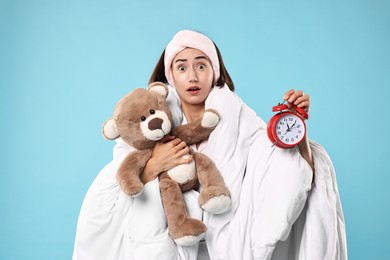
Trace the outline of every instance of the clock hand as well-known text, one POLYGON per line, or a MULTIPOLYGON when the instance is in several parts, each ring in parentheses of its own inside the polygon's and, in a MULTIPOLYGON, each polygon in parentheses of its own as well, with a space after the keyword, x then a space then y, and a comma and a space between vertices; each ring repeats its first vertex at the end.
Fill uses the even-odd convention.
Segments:
POLYGON ((297 122, 296 119, 293 125, 292 125, 290 129, 292 129, 294 127, 297 122))
POLYGON ((294 123, 288 130, 289 131, 290 131, 295 127, 297 126, 295 126, 297 122, 296 119, 294 123))
POLYGON ((292 129, 290 128, 288 123, 286 123, 287 125, 287 129, 285 133, 286 136, 287 132, 288 132, 292 129))

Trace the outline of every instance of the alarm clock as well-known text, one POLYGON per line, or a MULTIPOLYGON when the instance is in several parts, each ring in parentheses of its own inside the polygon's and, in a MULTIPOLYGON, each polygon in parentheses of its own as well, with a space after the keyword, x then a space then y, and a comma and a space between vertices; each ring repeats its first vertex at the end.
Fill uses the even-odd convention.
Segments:
POLYGON ((291 109, 285 104, 280 104, 273 107, 272 110, 273 112, 277 112, 270 120, 267 127, 267 132, 268 136, 272 143, 278 147, 286 149, 291 148, 299 144, 304 138, 306 134, 306 127, 305 120, 308 119, 308 114, 304 109, 297 107, 295 109, 291 109))

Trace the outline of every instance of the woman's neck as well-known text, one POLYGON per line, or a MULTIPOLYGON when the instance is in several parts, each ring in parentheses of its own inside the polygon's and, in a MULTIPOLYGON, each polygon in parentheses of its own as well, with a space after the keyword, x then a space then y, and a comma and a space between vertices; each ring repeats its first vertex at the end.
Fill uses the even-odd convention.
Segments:
POLYGON ((205 105, 204 103, 196 105, 188 104, 184 104, 182 103, 181 107, 184 115, 185 115, 186 118, 188 123, 190 123, 202 117, 203 114, 205 110, 205 105))

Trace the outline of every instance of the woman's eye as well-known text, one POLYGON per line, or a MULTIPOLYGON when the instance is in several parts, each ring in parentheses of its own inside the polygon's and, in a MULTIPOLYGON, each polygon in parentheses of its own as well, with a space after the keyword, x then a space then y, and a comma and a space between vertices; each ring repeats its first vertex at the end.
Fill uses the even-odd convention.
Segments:
POLYGON ((198 68, 202 70, 205 69, 206 66, 204 64, 200 64, 199 66, 198 64, 198 68))
POLYGON ((183 72, 183 70, 184 72, 186 68, 184 66, 180 66, 178 69, 178 70, 183 72))

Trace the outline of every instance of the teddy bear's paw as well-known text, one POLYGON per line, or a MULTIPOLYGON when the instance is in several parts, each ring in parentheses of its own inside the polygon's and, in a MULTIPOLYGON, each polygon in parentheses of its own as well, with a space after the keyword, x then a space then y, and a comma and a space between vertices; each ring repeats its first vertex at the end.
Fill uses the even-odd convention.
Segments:
POLYGON ((137 185, 128 185, 122 184, 121 187, 122 191, 126 194, 132 197, 137 197, 142 194, 143 190, 143 184, 141 182, 137 185))
POLYGON ((174 222, 168 225, 170 235, 178 245, 184 246, 188 246, 193 245, 197 243, 202 239, 204 235, 207 230, 207 228, 203 222, 198 219, 182 216, 180 216, 174 220, 174 222))
POLYGON ((212 214, 220 214, 226 212, 229 208, 231 204, 231 199, 229 196, 225 195, 220 195, 215 197, 214 197, 205 202, 202 206, 201 204, 201 208, 205 211, 212 214))
POLYGON ((136 193, 130 194, 129 195, 134 198, 140 196, 142 194, 143 190, 140 190, 140 191, 136 193))
POLYGON ((216 126, 219 122, 220 118, 219 114, 214 110, 213 109, 209 109, 204 112, 201 124, 202 127, 208 128, 212 128, 216 126))
POLYGON ((200 233, 202 234, 192 236, 192 235, 182 237, 174 240, 177 245, 184 246, 191 246, 196 244, 197 243, 204 237, 205 233, 200 233))

